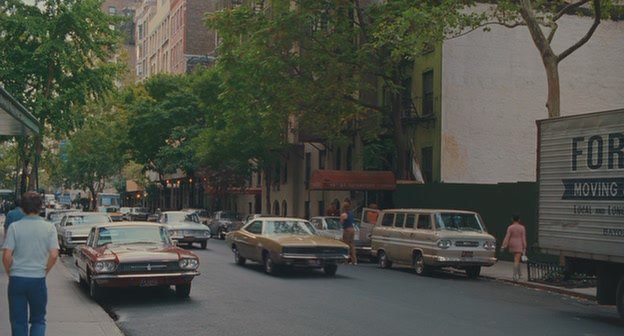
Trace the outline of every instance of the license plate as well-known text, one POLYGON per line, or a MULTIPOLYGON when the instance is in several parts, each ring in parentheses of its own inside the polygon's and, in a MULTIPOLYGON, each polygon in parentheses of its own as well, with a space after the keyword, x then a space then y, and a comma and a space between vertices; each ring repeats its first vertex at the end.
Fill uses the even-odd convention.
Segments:
POLYGON ((473 252, 471 251, 463 251, 462 253, 462 257, 466 258, 467 257, 473 257, 473 252))
POLYGON ((142 279, 140 282, 139 286, 142 287, 148 287, 157 286, 159 283, 160 282, 156 279, 142 279))

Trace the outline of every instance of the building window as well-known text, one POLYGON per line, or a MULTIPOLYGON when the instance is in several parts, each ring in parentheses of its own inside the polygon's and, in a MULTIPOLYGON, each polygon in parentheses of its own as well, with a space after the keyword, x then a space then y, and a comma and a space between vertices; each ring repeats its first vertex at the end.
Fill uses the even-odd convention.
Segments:
POLYGON ((341 158, 342 160, 341 148, 337 148, 336 151, 335 160, 334 164, 335 170, 341 170, 341 158))
POLYGON ((286 161, 283 168, 282 175, 283 184, 286 184, 288 179, 288 161, 286 161))
POLYGON ((305 179, 304 184, 305 182, 305 188, 308 189, 309 187, 310 180, 311 176, 311 152, 310 154, 309 152, 305 154, 305 179))
POLYGON ((262 185, 262 175, 260 171, 257 171, 256 174, 256 187, 261 187, 262 185))
POLYGON ((286 200, 283 200, 282 205, 282 216, 285 217, 287 216, 287 204, 286 200))
POLYGON ((279 216, 280 214, 280 206, 278 201, 276 200, 275 199, 273 206, 273 213, 275 216, 279 216))
POLYGON ((326 150, 320 150, 319 153, 319 169, 325 169, 326 155, 326 150))
POLYGON ((305 201, 304 206, 304 218, 309 219, 311 217, 310 214, 310 203, 309 201, 305 201))
POLYGON ((319 216, 324 216, 325 212, 325 206, 324 201, 318 201, 318 212, 319 216))
POLYGON ((433 70, 430 70, 423 73, 422 77, 423 87, 423 115, 425 116, 432 115, 434 111, 434 101, 433 74, 433 70))
POLYGON ((253 213, 253 206, 252 202, 248 202, 248 213, 251 214, 253 213))
POLYGON ((346 165, 346 169, 349 171, 353 170, 353 148, 350 144, 347 149, 346 165))
POLYGON ((116 15, 117 11, 116 7, 114 6, 109 6, 108 9, 108 13, 111 15, 116 15))
POLYGON ((433 163, 433 147, 425 147, 421 149, 421 155, 422 169, 423 177, 426 183, 432 183, 433 163))

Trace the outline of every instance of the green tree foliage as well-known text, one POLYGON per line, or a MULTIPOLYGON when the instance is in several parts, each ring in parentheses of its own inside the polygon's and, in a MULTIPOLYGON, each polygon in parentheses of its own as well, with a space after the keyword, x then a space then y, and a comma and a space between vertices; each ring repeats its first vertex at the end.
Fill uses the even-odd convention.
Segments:
MULTIPOLYGON (((85 117, 85 111, 82 107, 114 89, 114 81, 122 65, 110 62, 116 51, 121 36, 111 27, 120 20, 101 11, 102 0, 52 0, 38 1, 36 5, 26 4, 19 0, 2 0, 0 4, 0 79, 5 89, 25 105, 42 124, 44 134, 56 138, 64 137, 81 125, 85 117)), ((41 138, 35 139, 24 137, 20 138, 22 158, 21 169, 25 171, 22 189, 26 188, 25 180, 31 168, 30 164, 35 156, 40 157, 43 149, 41 138)))
POLYGON ((66 186, 90 191, 94 201, 98 193, 102 191, 111 177, 119 175, 121 170, 125 163, 123 144, 127 132, 126 123, 115 115, 108 115, 99 112, 100 116, 87 119, 84 126, 73 134, 66 147, 66 159, 63 164, 63 174, 66 186))
POLYGON ((144 82, 127 90, 123 96, 122 101, 128 113, 129 135, 127 145, 130 154, 134 161, 142 165, 145 171, 150 170, 158 173, 162 182, 164 174, 173 173, 179 168, 192 177, 196 168, 193 149, 189 147, 191 139, 195 137, 204 124, 204 114, 199 107, 200 102, 192 87, 193 81, 192 76, 162 74, 151 77, 144 82))

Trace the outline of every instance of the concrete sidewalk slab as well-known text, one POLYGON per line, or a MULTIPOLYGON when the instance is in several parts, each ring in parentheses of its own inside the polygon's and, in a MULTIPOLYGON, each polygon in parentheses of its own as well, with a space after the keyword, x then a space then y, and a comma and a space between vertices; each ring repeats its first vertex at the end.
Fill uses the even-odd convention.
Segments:
POLYGON ((534 282, 529 282, 527 279, 527 265, 522 263, 521 268, 522 277, 517 281, 513 281, 513 262, 505 261, 498 261, 496 264, 490 267, 483 267, 481 271, 481 276, 486 278, 517 284, 522 286, 534 288, 582 298, 588 300, 596 300, 596 287, 582 288, 568 288, 550 285, 534 282))
MULTIPOLYGON (((46 335, 51 336, 123 336, 123 334, 111 318, 99 305, 89 298, 86 291, 82 290, 65 265, 59 260, 47 277, 48 296, 47 317, 47 330, 46 335)), ((9 318, 7 293, 8 277, 3 267, 0 267, 0 311, 0 335, 11 335, 9 318)), ((3 233, 0 232, 0 242, 4 241, 3 233)))

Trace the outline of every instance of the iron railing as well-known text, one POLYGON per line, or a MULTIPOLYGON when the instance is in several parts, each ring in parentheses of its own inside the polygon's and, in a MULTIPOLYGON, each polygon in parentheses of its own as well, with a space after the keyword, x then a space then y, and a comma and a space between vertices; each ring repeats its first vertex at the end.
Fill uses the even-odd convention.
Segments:
POLYGON ((563 280, 565 268, 556 264, 543 262, 537 262, 528 260, 527 265, 527 277, 528 281, 543 282, 559 282, 563 280))

